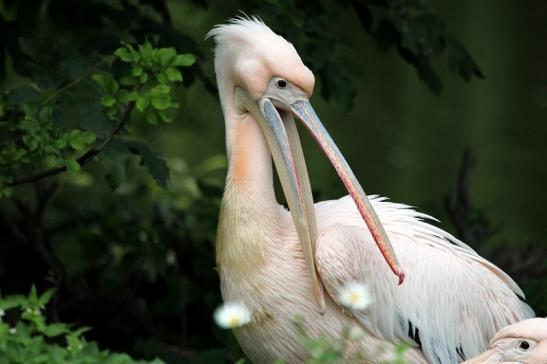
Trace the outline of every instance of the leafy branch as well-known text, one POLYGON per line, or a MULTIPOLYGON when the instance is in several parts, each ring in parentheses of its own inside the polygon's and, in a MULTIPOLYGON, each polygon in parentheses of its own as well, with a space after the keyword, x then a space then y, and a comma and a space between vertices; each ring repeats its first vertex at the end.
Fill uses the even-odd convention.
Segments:
MULTIPOLYGON (((79 167, 69 167, 77 170, 89 162, 102 151, 107 147, 114 137, 121 130, 128 119, 131 112, 135 106, 134 102, 122 109, 116 125, 106 139, 96 147, 92 147, 76 160, 79 167)), ((40 172, 30 176, 17 179, 7 185, 10 186, 15 186, 23 184, 35 182, 45 178, 54 176, 69 170, 67 164, 40 172)))
MULTIPOLYGON (((56 104, 51 102, 63 92, 80 84, 92 72, 88 70, 64 86, 44 97, 34 88, 28 87, 23 90, 16 90, 7 98, 12 102, 6 107, 10 110, 15 110, 7 131, 16 137, 8 141, 0 154, 0 168, 4 173, 0 177, 0 197, 10 195, 14 186, 34 182, 66 172, 76 174, 88 163, 110 146, 119 136, 132 117, 140 115, 149 123, 155 125, 160 121, 168 123, 174 119, 174 112, 180 105, 173 101, 174 84, 183 81, 182 73, 178 68, 191 66, 196 60, 192 54, 178 54, 174 48, 154 48, 149 41, 135 47, 125 42, 116 50, 106 71, 95 73, 90 76, 100 91, 97 96, 103 109, 94 115, 88 128, 66 130, 58 125, 56 104), (12 178, 14 172, 32 164, 44 164, 50 167, 42 171, 26 177, 12 178), (107 132, 95 126, 99 120, 106 116, 106 123, 115 122, 114 127, 107 132), (96 141, 98 132, 104 134, 101 142, 97 145, 88 147, 96 141), (74 152, 84 152, 78 157, 73 156, 74 152), (114 69, 121 69, 117 74, 114 69)), ((125 145, 125 151, 140 155, 144 164, 161 163, 161 167, 149 168, 152 172, 160 170, 162 177, 154 176, 160 183, 164 184, 166 166, 164 161, 144 145, 132 142, 125 145)), ((121 168, 114 163, 102 163, 107 166, 121 168)), ((116 158, 119 162, 128 158, 116 158)))
POLYGON ((363 28, 376 42, 380 49, 385 50, 396 48, 400 56, 415 69, 419 77, 434 94, 439 95, 442 89, 442 82, 433 65, 437 59, 445 59, 450 71, 458 75, 467 82, 473 77, 483 79, 484 75, 478 65, 465 48, 459 41, 448 33, 443 22, 423 0, 385 0, 381 1, 363 0, 352 0, 351 4, 356 13, 363 28))
POLYGON ((58 89, 45 99, 43 103, 46 104, 50 103, 52 101, 61 94, 70 89, 78 85, 79 84, 86 78, 90 75, 92 69, 91 68, 87 68, 82 74, 64 86, 63 86, 58 89))
POLYGON ((493 226, 491 221, 486 215, 484 211, 474 206, 470 194, 470 173, 476 162, 474 157, 470 150, 466 149, 463 154, 458 171, 456 186, 443 197, 443 204, 450 222, 454 225, 456 232, 456 236, 476 248, 484 244, 487 240, 495 235, 501 230, 502 226, 493 226))

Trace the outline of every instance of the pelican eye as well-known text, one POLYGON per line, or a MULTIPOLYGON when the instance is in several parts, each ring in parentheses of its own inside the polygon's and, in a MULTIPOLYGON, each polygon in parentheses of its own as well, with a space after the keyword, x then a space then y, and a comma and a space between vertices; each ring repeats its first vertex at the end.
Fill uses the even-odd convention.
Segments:
POLYGON ((518 346, 520 350, 527 351, 530 347, 530 343, 526 341, 522 340, 524 341, 520 341, 519 346, 518 346))
POLYGON ((276 84, 278 88, 282 89, 286 88, 287 84, 287 80, 286 82, 284 79, 279 79, 276 84))

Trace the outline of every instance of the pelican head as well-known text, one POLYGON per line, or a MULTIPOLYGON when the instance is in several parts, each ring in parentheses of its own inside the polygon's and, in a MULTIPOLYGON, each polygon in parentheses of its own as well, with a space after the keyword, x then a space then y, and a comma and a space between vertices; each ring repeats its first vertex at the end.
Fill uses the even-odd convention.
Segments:
POLYGON ((215 69, 222 107, 226 118, 244 115, 250 115, 260 127, 274 161, 276 168, 302 248, 314 291, 322 312, 325 305, 321 286, 314 263, 314 246, 317 235, 317 225, 308 175, 294 119, 302 123, 320 146, 336 170, 356 204, 386 262, 398 278, 400 285, 404 278, 386 233, 362 188, 336 145, 329 135, 309 102, 315 83, 313 73, 304 64, 292 44, 275 33, 257 18, 237 18, 224 25, 215 26, 206 36, 214 38, 217 44, 215 51, 215 69))
POLYGON ((547 364, 547 318, 531 318, 506 327, 500 330, 490 342, 490 349, 477 357, 461 364, 498 363, 547 364))

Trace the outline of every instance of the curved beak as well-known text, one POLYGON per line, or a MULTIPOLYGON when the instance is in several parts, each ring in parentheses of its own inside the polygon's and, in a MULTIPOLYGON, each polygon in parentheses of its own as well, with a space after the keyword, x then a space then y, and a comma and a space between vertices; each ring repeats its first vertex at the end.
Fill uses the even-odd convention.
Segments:
POLYGON ((260 98, 256 104, 243 89, 237 87, 235 91, 236 98, 239 107, 251 113, 261 128, 271 153, 291 214, 301 245, 313 291, 319 305, 319 311, 324 314, 325 306, 323 288, 316 269, 315 260, 315 245, 317 237, 317 224, 310 183, 306 166, 296 126, 294 122, 293 115, 297 117, 306 127, 325 153, 338 173, 357 206, 383 256, 392 270, 399 277, 399 284, 403 283, 404 277, 386 233, 366 195, 336 145, 323 126, 307 99, 299 99, 288 105, 279 105, 280 101, 273 101, 279 106, 288 111, 280 113, 272 101, 267 97, 260 98))
POLYGON ((387 263, 393 272, 398 278, 398 285, 402 284, 404 280, 404 274, 400 267, 394 251, 387 235, 375 211, 358 181, 345 159, 319 119, 308 100, 298 100, 290 106, 291 111, 299 118, 314 138, 326 155, 337 172, 349 193, 352 197, 359 211, 371 233, 376 244, 387 263))

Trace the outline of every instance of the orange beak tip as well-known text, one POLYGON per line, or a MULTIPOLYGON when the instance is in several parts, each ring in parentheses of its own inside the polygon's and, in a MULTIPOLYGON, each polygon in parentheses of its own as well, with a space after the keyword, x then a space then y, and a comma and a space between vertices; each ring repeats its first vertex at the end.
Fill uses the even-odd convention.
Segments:
POLYGON ((404 272, 400 271, 397 275, 399 279, 398 285, 401 286, 405 279, 405 275, 404 272))

